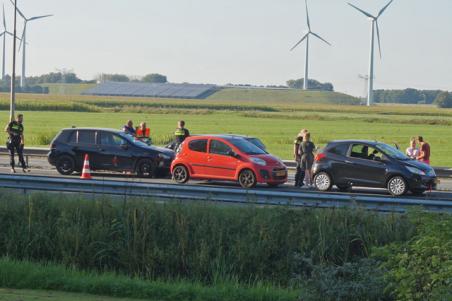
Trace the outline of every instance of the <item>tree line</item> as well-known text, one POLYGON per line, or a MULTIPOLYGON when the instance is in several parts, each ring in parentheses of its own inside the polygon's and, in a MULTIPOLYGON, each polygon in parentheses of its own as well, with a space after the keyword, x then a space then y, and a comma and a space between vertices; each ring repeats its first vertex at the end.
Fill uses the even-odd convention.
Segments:
POLYGON ((451 100, 452 96, 447 91, 435 90, 419 90, 411 88, 401 90, 378 90, 374 91, 374 101, 377 103, 386 103, 409 104, 434 104, 442 108, 448 108, 452 107, 451 100))

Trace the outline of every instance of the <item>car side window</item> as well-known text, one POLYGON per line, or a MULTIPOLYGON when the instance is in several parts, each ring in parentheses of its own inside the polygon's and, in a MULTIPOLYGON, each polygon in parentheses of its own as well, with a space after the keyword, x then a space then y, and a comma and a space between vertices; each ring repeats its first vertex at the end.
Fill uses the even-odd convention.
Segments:
POLYGON ((78 131, 78 143, 81 144, 95 144, 96 142, 95 136, 95 131, 78 131))
POLYGON ((228 145, 220 141, 216 140, 211 140, 210 145, 210 153, 215 154, 221 155, 225 155, 225 156, 229 155, 232 150, 228 145))
POLYGON ((350 155, 351 157, 356 158, 368 160, 381 161, 383 158, 383 154, 378 150, 374 148, 367 145, 361 144, 356 144, 352 146, 352 147, 350 155))
POLYGON ((122 138, 112 133, 106 132, 102 132, 101 137, 101 143, 102 145, 115 146, 120 146, 128 143, 122 138))
POLYGON ((189 142, 188 146, 191 151, 207 153, 207 139, 199 139, 197 140, 193 140, 189 142))
POLYGON ((338 145, 329 150, 330 153, 343 156, 346 156, 349 148, 349 144, 342 144, 338 145))
POLYGON ((68 143, 72 144, 76 144, 77 142, 78 131, 73 131, 69 134, 68 143))

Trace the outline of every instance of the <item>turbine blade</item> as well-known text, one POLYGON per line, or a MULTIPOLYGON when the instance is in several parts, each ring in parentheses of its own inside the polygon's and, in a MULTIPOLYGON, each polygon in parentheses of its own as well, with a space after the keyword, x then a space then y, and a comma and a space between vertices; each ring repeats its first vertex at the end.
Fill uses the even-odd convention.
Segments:
POLYGON ((52 15, 42 15, 44 16, 39 16, 33 17, 27 20, 30 21, 31 21, 44 18, 54 16, 52 15))
POLYGON ((3 24, 5 31, 6 29, 6 23, 5 12, 5 8, 3 3, 3 24))
MULTIPOLYGON (((8 31, 3 32, 9 35, 9 36, 14 37, 14 34, 8 31)), ((20 41, 22 40, 22 39, 16 36, 16 39, 20 41)))
POLYGON ((391 5, 394 0, 391 0, 386 6, 381 9, 377 17, 378 18, 382 15, 387 8, 391 5))
POLYGON ((324 39, 319 35, 313 32, 310 33, 313 35, 324 42, 330 46, 332 46, 329 42, 324 39))
POLYGON ((305 0, 306 8, 307 21, 307 25, 309 29, 309 31, 311 30, 310 19, 309 17, 308 6, 307 0, 305 0))
MULTIPOLYGON (((17 6, 17 11, 21 17, 25 20, 26 20, 26 18, 23 13, 22 13, 18 7, 17 6)), ((10 0, 10 2, 11 2, 14 7, 15 5, 15 4, 13 0, 10 0)))
POLYGON ((301 40, 294 45, 290 50, 291 51, 292 51, 300 44, 308 37, 309 33, 308 33, 304 35, 301 40))
POLYGON ((0 37, 1 37, 7 33, 5 30, 4 32, 0 33, 0 37))
POLYGON ((22 36, 20 39, 19 51, 21 50, 22 46, 23 42, 24 44, 24 39, 25 35, 27 22, 26 21, 24 27, 23 31, 22 36))
POLYGON ((379 50, 380 58, 381 60, 382 56, 381 46, 380 35, 378 21, 375 21, 376 25, 377 37, 379 50))
POLYGON ((365 15, 370 18, 374 19, 376 18, 372 15, 363 10, 352 4, 348 2, 348 4, 365 15))

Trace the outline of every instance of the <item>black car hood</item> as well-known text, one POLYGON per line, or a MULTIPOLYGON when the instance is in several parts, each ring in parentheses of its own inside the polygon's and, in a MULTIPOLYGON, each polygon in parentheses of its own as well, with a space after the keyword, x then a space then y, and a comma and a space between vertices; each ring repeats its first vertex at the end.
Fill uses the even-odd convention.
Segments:
POLYGON ((172 150, 166 148, 154 146, 142 146, 141 148, 149 151, 161 153, 171 157, 172 158, 176 157, 175 156, 175 152, 172 150))
POLYGON ((419 169, 423 171, 427 171, 432 170, 432 167, 430 165, 414 160, 411 160, 407 161, 403 161, 403 163, 407 166, 414 167, 419 169))

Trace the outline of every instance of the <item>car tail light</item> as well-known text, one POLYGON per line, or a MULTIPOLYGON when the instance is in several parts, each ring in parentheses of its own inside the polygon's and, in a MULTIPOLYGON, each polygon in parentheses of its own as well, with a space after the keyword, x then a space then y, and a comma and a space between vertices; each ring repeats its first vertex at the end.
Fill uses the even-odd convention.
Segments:
POLYGON ((318 162, 326 158, 326 155, 324 153, 321 153, 317 154, 315 158, 315 162, 318 162))

